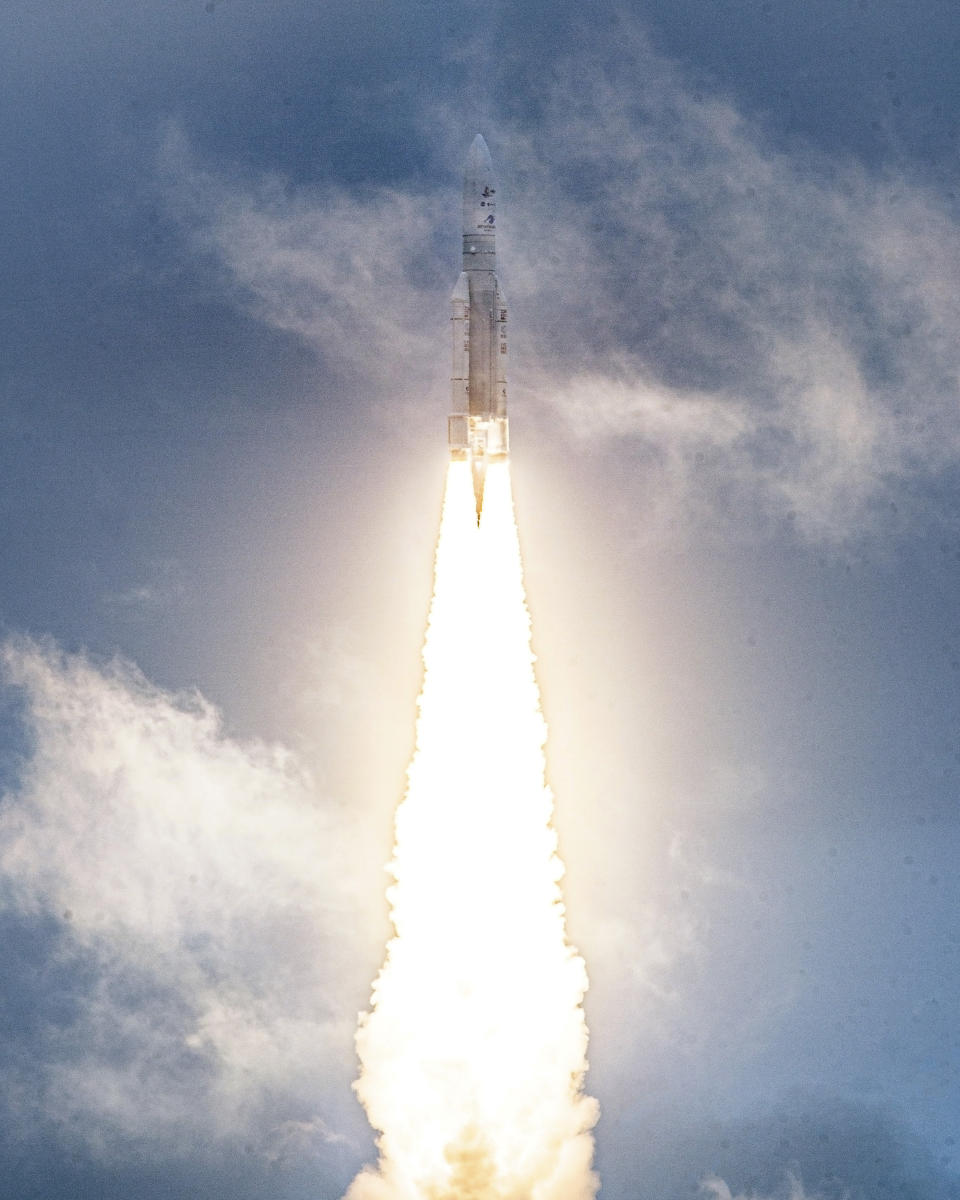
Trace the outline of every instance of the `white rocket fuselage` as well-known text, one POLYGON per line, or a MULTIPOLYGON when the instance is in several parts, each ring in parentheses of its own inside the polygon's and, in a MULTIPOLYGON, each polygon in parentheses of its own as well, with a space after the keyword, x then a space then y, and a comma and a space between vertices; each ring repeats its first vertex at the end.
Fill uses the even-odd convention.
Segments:
POLYGON ((488 149, 481 135, 477 135, 470 149, 465 170, 463 193, 463 268, 452 296, 453 361, 452 384, 452 412, 447 424, 451 458, 471 461, 479 517, 481 511, 487 462, 505 458, 509 452, 506 393, 507 329, 507 305, 496 274, 496 182, 488 149))

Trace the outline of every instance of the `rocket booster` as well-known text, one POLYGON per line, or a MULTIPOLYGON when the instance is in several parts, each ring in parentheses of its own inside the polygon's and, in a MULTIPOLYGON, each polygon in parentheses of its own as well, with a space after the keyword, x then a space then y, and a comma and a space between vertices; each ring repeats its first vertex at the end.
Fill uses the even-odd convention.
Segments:
POLYGON ((453 341, 452 411, 448 421, 448 439, 452 459, 471 461, 478 520, 482 509, 486 464, 506 458, 509 451, 506 386, 507 339, 507 305, 496 274, 496 184, 489 152, 483 137, 478 134, 470 148, 465 169, 463 191, 463 268, 451 297, 453 341))

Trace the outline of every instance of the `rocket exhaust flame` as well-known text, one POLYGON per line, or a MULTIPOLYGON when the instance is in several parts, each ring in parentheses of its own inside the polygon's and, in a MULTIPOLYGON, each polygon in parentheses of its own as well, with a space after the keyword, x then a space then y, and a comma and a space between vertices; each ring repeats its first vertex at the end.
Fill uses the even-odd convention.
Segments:
POLYGON ((360 1172, 347 1200, 590 1200, 598 1184, 591 1168, 596 1103, 582 1092, 588 1036, 581 1002, 588 984, 583 961, 567 943, 559 883, 562 871, 551 826, 552 796, 544 781, 544 726, 535 677, 508 463, 494 460, 487 467, 480 525, 470 462, 450 462, 435 569, 435 588, 424 649, 425 674, 406 796, 398 809, 389 901, 395 933, 356 1038, 362 1067, 356 1089, 379 1136, 379 1166, 360 1172))
POLYGON ((582 1004, 587 982, 584 962, 567 943, 550 794, 544 780, 545 725, 540 711, 510 486, 506 382, 506 304, 496 271, 496 183, 487 146, 478 134, 468 154, 463 193, 463 265, 453 296, 452 410, 447 427, 451 454, 435 568, 435 588, 423 653, 425 673, 406 795, 398 810, 389 902, 395 932, 356 1038, 362 1073, 355 1087, 379 1136, 379 1166, 360 1172, 347 1200, 591 1200, 598 1183, 591 1170, 596 1103, 583 1092, 588 1036, 582 1004))

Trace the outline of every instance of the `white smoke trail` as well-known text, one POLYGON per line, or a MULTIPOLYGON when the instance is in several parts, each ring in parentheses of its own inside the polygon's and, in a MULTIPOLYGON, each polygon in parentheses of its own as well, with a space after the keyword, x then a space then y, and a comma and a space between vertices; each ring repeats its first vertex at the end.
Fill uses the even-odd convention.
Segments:
POLYGON ((407 794, 398 811, 390 900, 395 932, 373 992, 373 1010, 362 1018, 357 1039, 362 1068, 357 1090, 380 1137, 379 1167, 360 1173, 347 1196, 355 1200, 590 1200, 598 1185, 591 1169, 596 1102, 582 1092, 588 1034, 581 1002, 588 982, 583 962, 566 940, 551 795, 544 781, 544 726, 535 679, 508 465, 489 467, 481 526, 477 528, 469 465, 453 462, 449 470, 436 565, 435 590, 424 650, 425 676, 407 794))

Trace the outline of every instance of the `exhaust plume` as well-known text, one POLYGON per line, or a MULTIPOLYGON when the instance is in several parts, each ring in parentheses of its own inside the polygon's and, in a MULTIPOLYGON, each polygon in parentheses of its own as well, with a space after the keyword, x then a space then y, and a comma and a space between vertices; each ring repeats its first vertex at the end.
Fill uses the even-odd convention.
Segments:
POLYGON ((508 467, 504 461, 489 466, 479 528, 469 462, 450 463, 435 570, 435 587, 424 651, 425 675, 406 795, 398 810, 389 902, 395 932, 356 1037, 362 1070, 356 1089, 379 1136, 380 1163, 356 1177, 347 1200, 590 1200, 598 1184, 591 1168, 596 1102, 583 1092, 588 1034, 581 1002, 588 983, 583 961, 567 942, 550 793, 544 779, 545 724, 540 711, 508 467))

